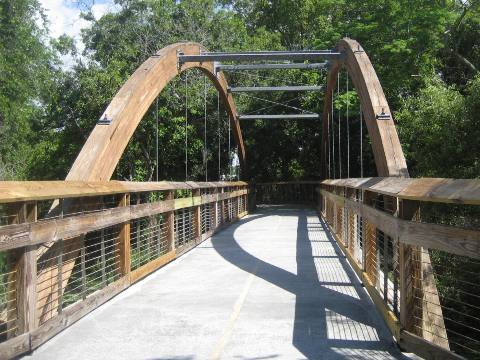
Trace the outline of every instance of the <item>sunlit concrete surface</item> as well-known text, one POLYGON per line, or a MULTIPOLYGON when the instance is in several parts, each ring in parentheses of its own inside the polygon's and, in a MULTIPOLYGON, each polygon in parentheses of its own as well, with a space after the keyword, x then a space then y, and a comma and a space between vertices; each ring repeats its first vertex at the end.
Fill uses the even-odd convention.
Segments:
POLYGON ((340 250, 329 236, 313 210, 290 207, 264 207, 256 213, 225 229, 179 259, 161 269, 93 312, 42 346, 28 357, 36 359, 278 359, 388 359, 405 357, 397 348, 379 314, 340 250))

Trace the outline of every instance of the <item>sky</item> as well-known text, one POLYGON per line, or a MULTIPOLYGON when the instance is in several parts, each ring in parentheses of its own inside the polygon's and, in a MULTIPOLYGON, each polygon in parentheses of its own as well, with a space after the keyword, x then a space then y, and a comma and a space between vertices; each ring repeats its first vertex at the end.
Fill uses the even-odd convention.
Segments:
POLYGON ((88 2, 93 4, 91 8, 92 12, 96 19, 98 19, 108 12, 115 11, 116 8, 112 0, 91 0, 87 1, 71 0, 39 0, 44 9, 50 23, 49 25, 50 37, 57 38, 64 34, 68 35, 74 38, 80 51, 84 50, 81 42, 80 33, 81 29, 86 27, 90 24, 88 22, 80 18, 80 14, 82 8, 80 4, 88 2))

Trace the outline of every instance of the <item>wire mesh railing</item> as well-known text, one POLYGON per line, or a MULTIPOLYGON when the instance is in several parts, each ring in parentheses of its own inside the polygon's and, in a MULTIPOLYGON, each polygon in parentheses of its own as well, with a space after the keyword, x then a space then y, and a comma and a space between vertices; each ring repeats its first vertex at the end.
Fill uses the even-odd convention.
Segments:
POLYGON ((248 191, 246 183, 238 182, 204 183, 127 183, 117 182, 95 183, 55 183, 59 192, 52 192, 52 183, 20 183, 14 199, 0 196, 0 305, 1 316, 0 331, 0 358, 13 358, 38 346, 136 281, 167 263, 210 236, 217 230, 246 214, 248 191))

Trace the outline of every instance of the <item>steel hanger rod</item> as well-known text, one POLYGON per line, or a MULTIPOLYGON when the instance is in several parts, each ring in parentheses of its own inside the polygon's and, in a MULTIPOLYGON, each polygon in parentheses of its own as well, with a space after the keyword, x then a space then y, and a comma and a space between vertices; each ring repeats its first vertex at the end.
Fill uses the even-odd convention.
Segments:
POLYGON ((274 60, 295 60, 302 61, 309 60, 332 59, 337 59, 341 57, 343 53, 330 51, 299 51, 295 52, 281 51, 272 51, 268 52, 259 52, 237 53, 203 53, 196 55, 185 55, 181 53, 178 54, 178 60, 180 64, 187 62, 201 62, 224 61, 251 61, 274 60))
POLYGON ((289 114, 275 115, 263 114, 260 114, 256 115, 239 115, 238 118, 240 120, 255 120, 260 119, 260 120, 287 119, 316 119, 320 118, 320 114, 289 114))
POLYGON ((248 64, 228 65, 220 64, 216 65, 216 71, 226 71, 245 70, 282 69, 320 69, 328 67, 328 62, 322 63, 275 63, 253 64, 248 64))
POLYGON ((314 86, 274 86, 262 87, 258 86, 250 87, 231 87, 227 90, 232 93, 253 92, 262 92, 285 91, 290 91, 288 92, 295 91, 320 91, 324 90, 324 86, 318 86, 312 85, 314 86))

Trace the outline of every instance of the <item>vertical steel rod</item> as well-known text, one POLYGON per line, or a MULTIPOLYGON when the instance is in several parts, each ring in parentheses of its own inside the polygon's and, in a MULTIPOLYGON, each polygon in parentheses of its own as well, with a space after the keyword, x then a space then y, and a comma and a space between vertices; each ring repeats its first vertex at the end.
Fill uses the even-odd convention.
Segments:
POLYGON ((218 181, 222 180, 221 179, 221 139, 220 120, 220 96, 218 91, 217 93, 217 120, 218 140, 218 181))
POLYGON ((85 248, 85 242, 81 249, 81 273, 82 285, 81 283, 82 298, 85 299, 86 297, 86 266, 85 261, 86 263, 85 248))
POLYGON ((188 76, 186 71, 185 74, 185 181, 189 180, 188 179, 188 149, 187 151, 188 143, 188 76))
POLYGON ((363 178, 364 174, 363 169, 363 114, 362 109, 360 104, 360 165, 361 169, 360 173, 360 177, 363 178))
MULTIPOLYGON (((341 147, 341 109, 339 105, 338 114, 338 147, 339 167, 339 177, 341 180, 342 176, 342 168, 341 147)), ((337 77, 337 83, 338 81, 337 88, 337 98, 340 102, 340 72, 338 72, 337 77)))
POLYGON ((383 283, 384 289, 384 295, 383 293, 385 303, 388 304, 388 270, 389 272, 388 261, 389 256, 388 249, 388 245, 389 237, 384 234, 384 262, 384 285, 383 283))
POLYGON ((63 240, 64 239, 60 240, 59 249, 59 254, 57 258, 57 296, 58 302, 57 307, 57 311, 60 315, 62 313, 63 303, 63 240))
POLYGON ((159 136, 158 134, 159 130, 158 111, 158 97, 157 95, 156 102, 156 109, 155 113, 156 125, 156 180, 158 183, 159 179, 159 136))
POLYGON ((100 241, 101 261, 102 281, 102 285, 104 288, 107 284, 106 273, 106 264, 105 245, 105 238, 104 234, 105 230, 101 228, 100 235, 100 241))

